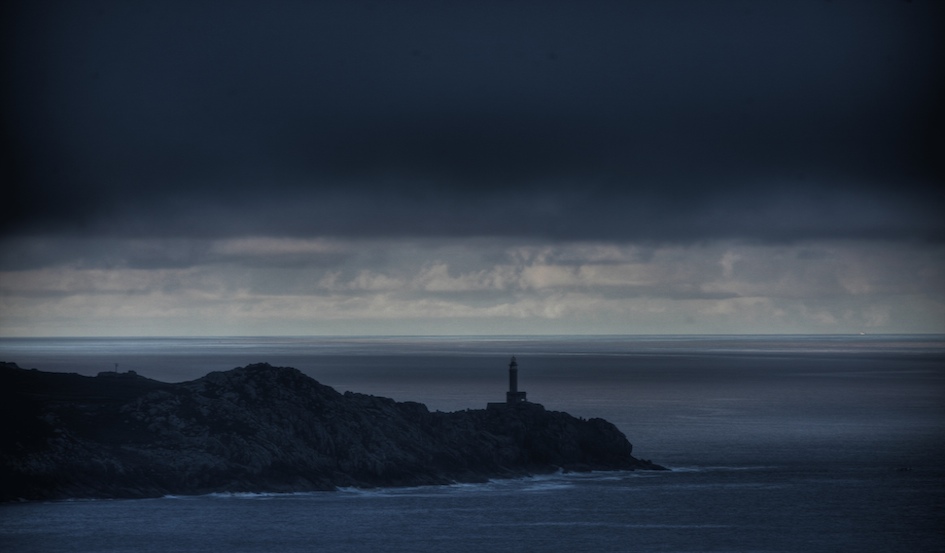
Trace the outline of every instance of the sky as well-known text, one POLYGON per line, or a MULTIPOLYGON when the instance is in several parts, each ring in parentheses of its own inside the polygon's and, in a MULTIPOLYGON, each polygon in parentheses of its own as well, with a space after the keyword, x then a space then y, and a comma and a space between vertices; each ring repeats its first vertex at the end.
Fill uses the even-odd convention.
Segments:
POLYGON ((944 333, 945 320, 945 4, 936 0, 658 1, 312 1, 39 1, 8 2, 2 11, 3 214, 0 218, 0 337, 47 336, 879 333, 944 333))

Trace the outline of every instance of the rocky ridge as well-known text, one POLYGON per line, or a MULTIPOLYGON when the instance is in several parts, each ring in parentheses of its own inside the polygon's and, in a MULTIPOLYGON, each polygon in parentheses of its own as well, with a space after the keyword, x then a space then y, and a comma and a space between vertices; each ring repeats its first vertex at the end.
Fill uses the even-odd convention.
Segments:
POLYGON ((0 363, 0 411, 6 421, 0 433, 0 500, 30 499, 146 497, 217 492, 296 491, 332 490, 338 487, 400 486, 468 482, 556 471, 663 469, 658 465, 632 457, 632 445, 614 425, 601 419, 582 420, 529 402, 500 409, 432 413, 422 404, 335 390, 292 368, 257 364, 207 375, 194 381, 175 384, 162 383, 130 373, 103 373, 95 377, 20 369, 13 363, 0 363))

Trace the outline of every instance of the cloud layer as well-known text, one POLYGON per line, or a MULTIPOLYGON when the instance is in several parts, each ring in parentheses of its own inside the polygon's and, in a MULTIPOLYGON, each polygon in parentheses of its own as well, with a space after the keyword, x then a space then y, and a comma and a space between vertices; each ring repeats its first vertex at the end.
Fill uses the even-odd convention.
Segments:
POLYGON ((930 257, 925 247, 898 247, 844 242, 809 244, 804 247, 715 242, 711 245, 648 247, 607 243, 529 243, 490 240, 366 241, 360 240, 230 239, 193 244, 190 249, 206 252, 190 263, 181 262, 181 243, 153 243, 146 263, 115 264, 115 252, 141 250, 137 240, 115 241, 106 255, 94 241, 72 243, 77 256, 67 265, 0 272, 1 335, 68 334, 78 327, 93 335, 138 334, 329 334, 618 333, 936 332, 943 330, 945 255, 930 257))
POLYGON ((4 80, 2 172, 4 213, 0 221, 0 335, 296 334, 873 332, 945 332, 942 282, 945 262, 945 37, 941 2, 841 1, 479 2, 376 1, 312 2, 104 2, 8 2, 0 15, 4 80))
POLYGON ((940 28, 945 9, 935 2, 651 2, 582 4, 571 2, 454 2, 234 3, 223 11, 216 2, 13 3, 5 30, 7 173, 12 190, 2 228, 7 233, 70 232, 90 235, 155 236, 525 236, 563 239, 683 241, 745 237, 773 240, 898 237, 942 240, 943 114, 945 43, 940 28))

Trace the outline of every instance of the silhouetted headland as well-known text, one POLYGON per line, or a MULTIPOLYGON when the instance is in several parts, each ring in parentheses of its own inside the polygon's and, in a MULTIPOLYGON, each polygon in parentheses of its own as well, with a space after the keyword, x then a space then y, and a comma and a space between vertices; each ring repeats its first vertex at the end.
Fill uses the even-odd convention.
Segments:
POLYGON ((126 498, 225 492, 300 492, 352 487, 405 486, 481 481, 558 471, 664 469, 658 465, 632 457, 632 445, 614 425, 601 419, 584 420, 531 403, 513 394, 504 407, 446 413, 429 411, 423 404, 348 392, 342 394, 292 368, 255 364, 176 384, 159 382, 131 373, 102 373, 96 377, 22 369, 11 363, 0 363, 0 405, 5 421, 0 428, 0 499, 126 498))

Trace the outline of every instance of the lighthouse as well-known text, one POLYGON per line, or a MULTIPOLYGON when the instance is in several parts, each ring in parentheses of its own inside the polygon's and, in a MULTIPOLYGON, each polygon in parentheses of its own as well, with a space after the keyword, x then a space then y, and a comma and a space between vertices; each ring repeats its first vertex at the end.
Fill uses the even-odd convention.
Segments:
POLYGON ((512 404, 524 402, 526 401, 526 392, 518 390, 518 365, 514 356, 513 356, 509 364, 509 390, 507 393, 507 404, 512 404))
POLYGON ((490 410, 502 410, 513 405, 526 403, 526 392, 518 390, 518 365, 515 357, 513 356, 510 361, 509 366, 509 389, 506 394, 506 402, 489 402, 486 407, 490 410))

